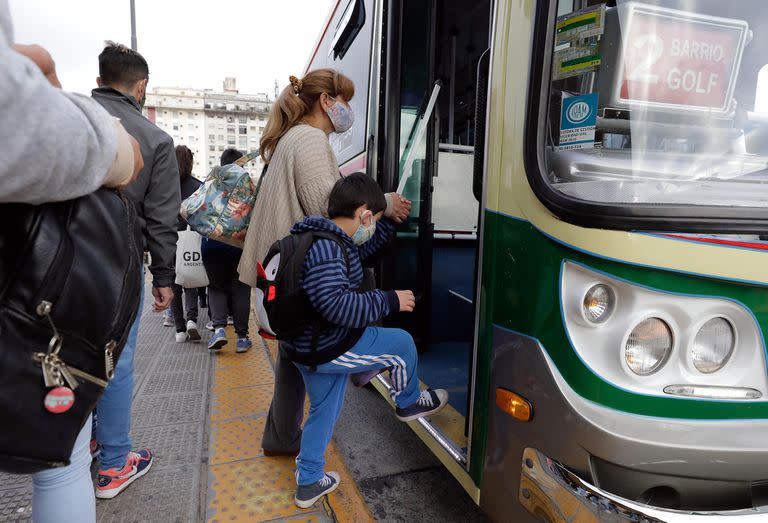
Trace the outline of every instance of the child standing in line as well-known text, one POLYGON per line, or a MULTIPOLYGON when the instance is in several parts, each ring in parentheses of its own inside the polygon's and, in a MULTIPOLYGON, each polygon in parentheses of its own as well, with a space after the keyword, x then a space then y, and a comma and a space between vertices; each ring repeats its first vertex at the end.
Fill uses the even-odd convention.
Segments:
POLYGON ((304 426, 300 452, 297 458, 297 486, 295 504, 305 509, 338 487, 340 479, 337 473, 324 471, 324 454, 342 406, 349 375, 363 373, 371 376, 388 367, 397 417, 405 422, 436 413, 447 404, 448 393, 441 389, 420 391, 417 370, 418 359, 415 344, 410 334, 401 329, 368 327, 374 322, 393 313, 414 311, 415 299, 412 291, 358 291, 363 279, 362 261, 372 256, 391 240, 395 231, 394 223, 382 216, 387 204, 383 192, 371 177, 361 173, 338 180, 329 197, 329 219, 317 216, 308 217, 294 226, 292 233, 317 232, 336 235, 338 239, 317 238, 307 252, 300 282, 319 318, 300 336, 292 341, 292 358, 303 377, 310 400, 309 416, 304 426))

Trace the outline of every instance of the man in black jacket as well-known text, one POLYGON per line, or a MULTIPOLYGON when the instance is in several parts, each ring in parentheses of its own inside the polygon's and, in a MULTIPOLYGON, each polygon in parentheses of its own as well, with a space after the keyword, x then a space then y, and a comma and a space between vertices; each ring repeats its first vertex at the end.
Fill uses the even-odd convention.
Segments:
MULTIPOLYGON (((145 242, 144 248, 152 255, 150 269, 153 279, 154 310, 161 311, 169 307, 173 297, 171 287, 175 279, 174 267, 177 237, 177 217, 180 205, 179 173, 172 138, 162 131, 143 116, 141 111, 149 75, 147 63, 140 54, 122 45, 109 42, 99 56, 99 88, 92 90, 92 97, 112 115, 120 119, 124 127, 139 143, 145 165, 135 182, 125 190, 125 194, 135 203, 145 242)), ((115 373, 97 406, 97 440, 101 448, 100 462, 96 498, 111 499, 148 471, 152 464, 153 454, 148 448, 133 452, 130 436, 131 404, 133 388, 133 358, 137 339, 140 316, 140 310, 116 367, 115 373)))

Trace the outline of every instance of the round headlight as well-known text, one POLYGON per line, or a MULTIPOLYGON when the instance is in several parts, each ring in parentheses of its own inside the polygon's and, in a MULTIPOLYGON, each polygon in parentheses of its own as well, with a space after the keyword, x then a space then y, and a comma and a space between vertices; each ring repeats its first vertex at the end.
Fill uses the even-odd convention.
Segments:
POLYGON ((722 368, 731 356, 735 343, 735 335, 734 330, 730 322, 724 318, 718 317, 706 322, 697 333, 691 349, 691 354, 694 366, 702 373, 712 373, 722 368))
POLYGON ((672 331, 668 324, 659 318, 647 318, 638 324, 631 332, 625 345, 625 360, 630 369, 638 375, 649 375, 656 371, 666 362, 673 345, 673 338, 672 331))
POLYGON ((615 305, 615 296, 613 290, 609 287, 603 284, 597 284, 590 288, 585 295, 583 302, 583 312, 588 321, 595 324, 603 323, 611 314, 615 305))

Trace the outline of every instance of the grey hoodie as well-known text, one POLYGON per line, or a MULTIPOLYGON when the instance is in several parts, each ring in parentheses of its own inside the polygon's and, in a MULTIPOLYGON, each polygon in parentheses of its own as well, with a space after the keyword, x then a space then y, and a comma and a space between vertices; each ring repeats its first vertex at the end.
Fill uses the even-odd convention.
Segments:
POLYGON ((180 207, 180 191, 178 167, 172 138, 142 115, 140 105, 133 97, 109 87, 103 87, 92 90, 92 97, 111 114, 120 119, 126 131, 138 141, 144 161, 144 167, 140 173, 137 180, 123 191, 135 202, 145 240, 145 247, 149 250, 151 257, 150 270, 153 276, 153 285, 157 287, 169 287, 174 283, 177 234, 177 219, 180 207))
POLYGON ((127 172, 124 168, 121 177, 127 181, 133 169, 133 156, 127 136, 117 122, 94 101, 84 96, 65 92, 52 86, 33 62, 13 50, 14 38, 8 1, 0 0, 0 203, 7 202, 38 204, 54 201, 64 201, 91 193, 103 185, 112 185, 121 180, 119 174, 110 169, 116 161, 118 149, 122 140, 127 148, 127 172))

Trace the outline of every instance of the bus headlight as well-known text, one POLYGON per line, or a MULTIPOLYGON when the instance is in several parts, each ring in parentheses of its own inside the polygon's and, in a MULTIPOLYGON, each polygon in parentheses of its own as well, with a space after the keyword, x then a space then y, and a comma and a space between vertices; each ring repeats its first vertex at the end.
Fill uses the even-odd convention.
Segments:
POLYGON ((583 302, 583 311, 586 319, 593 324, 599 324, 605 322, 611 314, 615 305, 615 294, 611 288, 603 284, 597 284, 590 288, 585 295, 583 302))
POLYGON ((731 323, 723 317, 716 317, 706 322, 698 331, 691 347, 691 355, 694 366, 699 371, 706 374, 720 370, 730 358, 735 344, 735 334, 731 323))
POLYGON ((630 333, 625 346, 625 360, 630 369, 636 374, 643 376, 656 372, 666 361, 671 351, 673 344, 673 338, 672 331, 668 324, 659 318, 652 317, 644 320, 637 325, 630 333))

